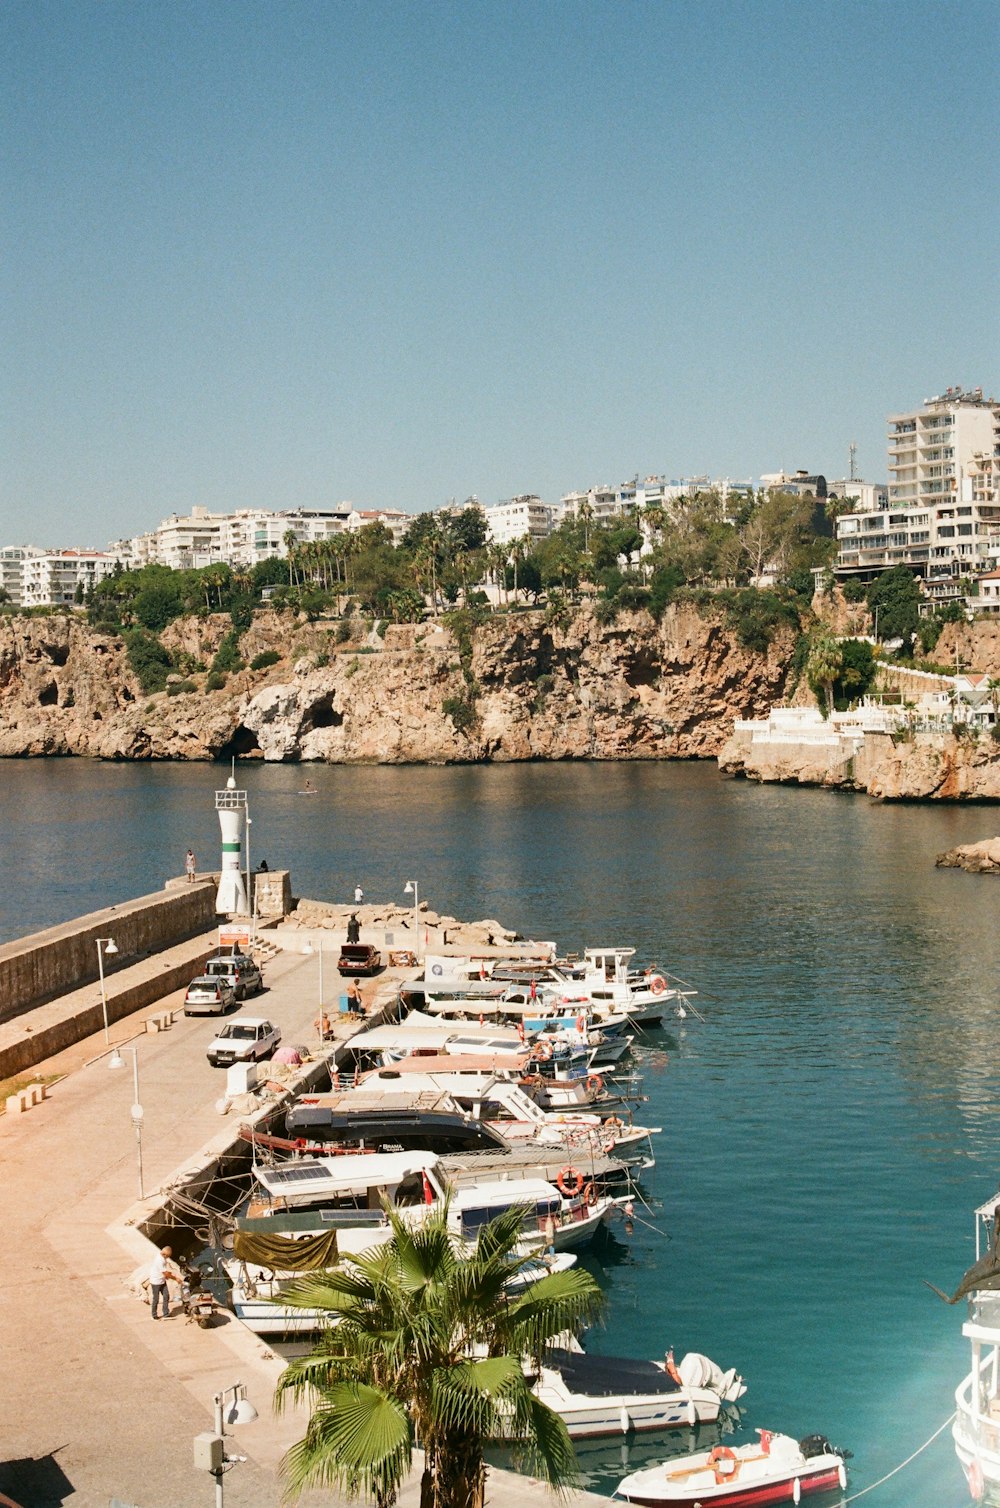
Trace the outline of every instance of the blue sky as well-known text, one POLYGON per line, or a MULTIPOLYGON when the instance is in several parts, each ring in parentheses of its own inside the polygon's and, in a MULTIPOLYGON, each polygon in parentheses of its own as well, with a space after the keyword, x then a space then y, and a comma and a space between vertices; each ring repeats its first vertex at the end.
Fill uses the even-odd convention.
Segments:
POLYGON ((6 0, 0 15, 3 390, 0 405, 0 541, 96 546, 186 509, 355 503, 420 511, 475 492, 486 503, 529 490, 551 501, 568 489, 650 473, 747 476, 787 466, 843 475, 854 439, 863 476, 885 477, 885 417, 957 382, 999 392, 997 139, 1000 8, 989 3, 641 3, 368 3, 6 0))

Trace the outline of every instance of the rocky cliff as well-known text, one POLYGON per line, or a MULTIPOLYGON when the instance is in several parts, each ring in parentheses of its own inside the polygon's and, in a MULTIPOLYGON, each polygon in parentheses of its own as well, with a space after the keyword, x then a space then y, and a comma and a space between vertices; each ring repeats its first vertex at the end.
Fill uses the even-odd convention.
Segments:
MULTIPOLYGON (((658 625, 645 613, 626 613, 602 626, 589 606, 555 622, 539 612, 495 616, 460 640, 443 626, 407 624, 341 644, 337 626, 297 623, 287 614, 261 613, 240 643, 244 659, 273 650, 280 661, 264 671, 234 673, 221 690, 206 692, 204 673, 194 673, 195 692, 143 694, 120 638, 96 633, 78 617, 0 617, 0 756, 79 755, 110 759, 214 759, 236 754, 273 761, 434 762, 584 758, 605 759, 712 757, 720 751, 736 717, 759 717, 784 693, 794 632, 780 629, 766 655, 743 648, 720 611, 683 604, 670 607, 658 625)), ((220 616, 175 622, 162 637, 167 645, 206 665, 231 624, 220 616)))
POLYGON ((753 742, 749 732, 734 733, 720 751, 719 762, 722 772, 764 782, 816 785, 858 791, 881 799, 1000 800, 1000 748, 988 733, 960 739, 948 734, 918 732, 904 737, 869 732, 856 750, 832 739, 828 747, 788 740, 779 743, 753 742))

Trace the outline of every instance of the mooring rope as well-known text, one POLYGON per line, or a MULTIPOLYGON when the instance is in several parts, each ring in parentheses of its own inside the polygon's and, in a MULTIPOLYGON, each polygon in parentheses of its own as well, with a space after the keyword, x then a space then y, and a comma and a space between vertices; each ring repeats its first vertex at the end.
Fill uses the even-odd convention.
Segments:
POLYGON ((957 1415, 953 1412, 935 1432, 907 1458, 877 1481, 857 1492, 842 1500, 843 1506, 856 1501, 885 1483, 905 1468, 933 1443, 948 1427, 957 1415))

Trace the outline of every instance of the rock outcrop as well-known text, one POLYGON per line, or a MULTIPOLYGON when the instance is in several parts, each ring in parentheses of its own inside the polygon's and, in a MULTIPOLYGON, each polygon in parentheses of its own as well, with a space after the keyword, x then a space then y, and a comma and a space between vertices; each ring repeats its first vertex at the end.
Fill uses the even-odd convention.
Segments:
MULTIPOLYGON (((0 617, 0 756, 79 755, 108 759, 216 759, 234 754, 274 760, 384 763, 556 759, 641 759, 715 757, 737 718, 762 716, 785 692, 794 633, 791 627, 779 629, 767 654, 745 649, 720 610, 686 603, 670 607, 658 625, 645 612, 625 613, 603 626, 589 606, 551 621, 542 611, 495 615, 461 641, 439 625, 390 625, 382 639, 365 627, 344 643, 341 625, 305 624, 275 613, 259 614, 240 642, 245 660, 271 649, 281 657, 265 671, 238 671, 219 691, 205 691, 203 670, 192 670, 195 692, 144 694, 119 638, 97 633, 79 617, 0 617)), ((162 636, 168 646, 204 667, 231 626, 227 616, 177 621, 162 636)))
POLYGON ((1000 874, 1000 838, 992 838, 972 844, 959 846, 939 855, 936 860, 937 867, 948 867, 959 868, 975 873, 1000 874))
POLYGON ((723 773, 759 781, 815 785, 859 791, 881 799, 1000 800, 1000 748, 990 735, 957 738, 950 734, 918 732, 904 736, 868 732, 853 751, 832 738, 828 748, 811 743, 754 743, 748 733, 737 732, 727 741, 718 758, 723 773))

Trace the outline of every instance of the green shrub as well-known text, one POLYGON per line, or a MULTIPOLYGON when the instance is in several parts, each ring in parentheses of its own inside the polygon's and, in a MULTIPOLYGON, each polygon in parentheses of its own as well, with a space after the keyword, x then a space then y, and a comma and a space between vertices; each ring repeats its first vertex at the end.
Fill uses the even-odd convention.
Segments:
POLYGON ((613 623, 617 617, 619 609, 617 601, 612 597, 600 597, 594 606, 594 613, 596 621, 602 626, 613 623))
POLYGON ((207 677, 205 683, 205 689, 210 692, 222 689, 227 683, 228 677, 225 672, 217 671, 211 671, 207 677))
POLYGON ((239 633, 234 628, 225 635, 213 660, 211 670, 219 672, 235 672, 245 668, 245 663, 239 654, 239 633))
POLYGON ((348 642, 352 636, 352 631, 350 622, 346 620, 342 620, 339 624, 336 633, 336 643, 341 644, 348 642))
POLYGON ((273 650, 266 650, 256 655, 250 664, 251 671, 260 671, 278 663, 281 657, 277 651, 273 650))
POLYGON ((648 605, 654 617, 658 621, 667 607, 674 599, 678 591, 686 583, 682 569, 677 564, 670 564, 656 570, 651 579, 648 605))
POLYGON ((173 696, 191 693, 197 691, 196 683, 189 679, 169 683, 166 688, 168 696, 173 696))
POLYGON ((788 622, 799 628, 799 614, 794 604, 781 599, 773 592, 747 588, 735 594, 727 606, 727 621, 743 646, 757 653, 766 653, 779 626, 788 622))
POLYGON ((173 662, 169 652, 154 635, 143 629, 137 628, 127 632, 124 636, 129 663, 138 679, 143 692, 148 693, 161 691, 165 688, 167 675, 173 671, 173 662))
POLYGON ((466 735, 477 726, 478 718, 474 703, 462 697, 453 697, 444 699, 441 705, 443 713, 450 718, 456 731, 466 735))
POLYGON ((384 619, 379 621, 376 630, 378 637, 384 640, 388 626, 388 620, 384 619))

